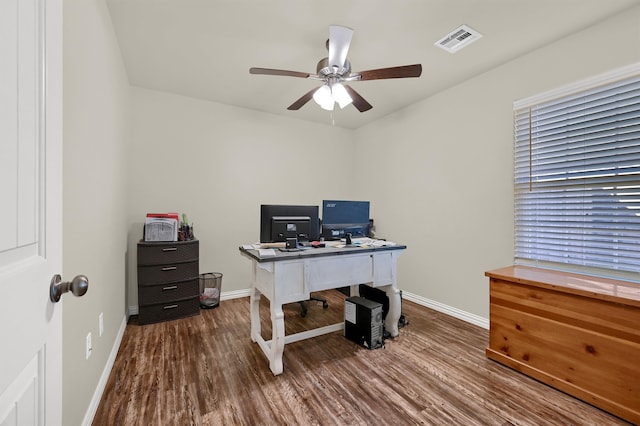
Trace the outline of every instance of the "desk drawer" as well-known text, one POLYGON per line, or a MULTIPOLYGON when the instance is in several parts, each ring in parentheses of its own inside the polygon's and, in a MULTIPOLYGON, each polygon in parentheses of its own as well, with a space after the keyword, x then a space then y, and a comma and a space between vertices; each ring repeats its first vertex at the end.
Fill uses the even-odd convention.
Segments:
POLYGON ((141 286, 146 286, 151 285, 184 281, 192 279, 197 279, 199 275, 199 264, 197 260, 196 262, 168 264, 153 266, 138 266, 138 284, 141 286))
POLYGON ((170 264, 186 262, 198 260, 199 256, 199 240, 192 240, 194 241, 161 243, 141 242, 138 244, 137 257, 137 263, 139 266, 144 265, 151 265, 170 264))
POLYGON ((139 305, 149 305, 162 303, 166 303, 177 300, 193 297, 199 297, 199 284, 197 279, 187 281, 157 285, 140 286, 138 293, 139 305))
POLYGON ((146 324, 181 318, 190 316, 199 315, 199 297, 177 301, 175 301, 163 304, 144 306, 139 306, 139 316, 138 320, 139 324, 146 324))
POLYGON ((322 258, 307 263, 307 286, 310 291, 316 291, 345 286, 373 282, 373 256, 369 254, 359 255, 341 256, 322 258))

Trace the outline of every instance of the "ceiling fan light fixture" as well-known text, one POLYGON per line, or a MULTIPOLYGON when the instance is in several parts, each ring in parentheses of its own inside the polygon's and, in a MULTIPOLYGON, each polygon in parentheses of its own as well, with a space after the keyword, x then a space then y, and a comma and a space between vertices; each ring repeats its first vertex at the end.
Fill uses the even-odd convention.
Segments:
POLYGON ((326 102, 320 105, 322 109, 329 111, 333 111, 335 102, 333 101, 335 100, 331 99, 326 102))
POLYGON ((334 83, 331 89, 333 98, 339 105, 341 109, 342 109, 352 103, 353 100, 345 88, 341 83, 334 83))
POLYGON ((324 109, 329 111, 333 110, 334 106, 334 100, 331 91, 331 89, 328 84, 323 84, 313 95, 314 101, 324 109))

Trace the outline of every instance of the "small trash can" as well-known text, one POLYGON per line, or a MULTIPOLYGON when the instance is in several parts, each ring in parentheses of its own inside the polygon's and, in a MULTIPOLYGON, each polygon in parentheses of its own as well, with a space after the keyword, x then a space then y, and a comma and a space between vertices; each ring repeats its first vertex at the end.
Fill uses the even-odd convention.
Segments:
POLYGON ((200 274, 199 280, 200 294, 200 307, 203 309, 210 309, 219 306, 221 290, 222 273, 212 272, 200 274))

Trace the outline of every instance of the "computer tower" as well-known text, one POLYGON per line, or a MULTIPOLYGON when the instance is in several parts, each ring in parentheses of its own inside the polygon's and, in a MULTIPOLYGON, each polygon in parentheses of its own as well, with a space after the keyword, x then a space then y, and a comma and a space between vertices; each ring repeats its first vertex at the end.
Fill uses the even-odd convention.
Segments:
POLYGON ((383 346, 383 335, 382 304, 357 296, 354 297, 350 297, 345 300, 345 313, 344 336, 351 340, 370 349, 375 349, 383 346))
POLYGON ((379 288, 372 287, 366 284, 360 284, 358 290, 360 296, 369 300, 383 304, 382 305, 382 320, 384 324, 389 308, 389 299, 385 291, 379 288))
MULTIPOLYGON (((384 290, 377 288, 372 287, 366 284, 359 284, 359 295, 365 298, 382 304, 382 313, 383 329, 384 327, 384 323, 389 310, 389 298, 384 290)), ((400 290, 400 294, 401 312, 400 317, 398 321, 398 326, 399 328, 403 327, 408 324, 408 320, 402 311, 402 290, 400 290)), ((384 330, 386 337, 387 330, 384 330)))

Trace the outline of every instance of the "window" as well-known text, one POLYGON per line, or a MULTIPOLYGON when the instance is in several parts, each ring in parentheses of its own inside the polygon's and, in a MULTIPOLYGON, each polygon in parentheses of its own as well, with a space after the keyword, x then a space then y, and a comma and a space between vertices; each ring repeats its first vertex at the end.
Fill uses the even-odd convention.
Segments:
POLYGON ((597 272, 603 275, 639 280, 640 264, 640 64, 564 89, 514 103, 515 183, 515 263, 541 265, 580 272, 597 272))

